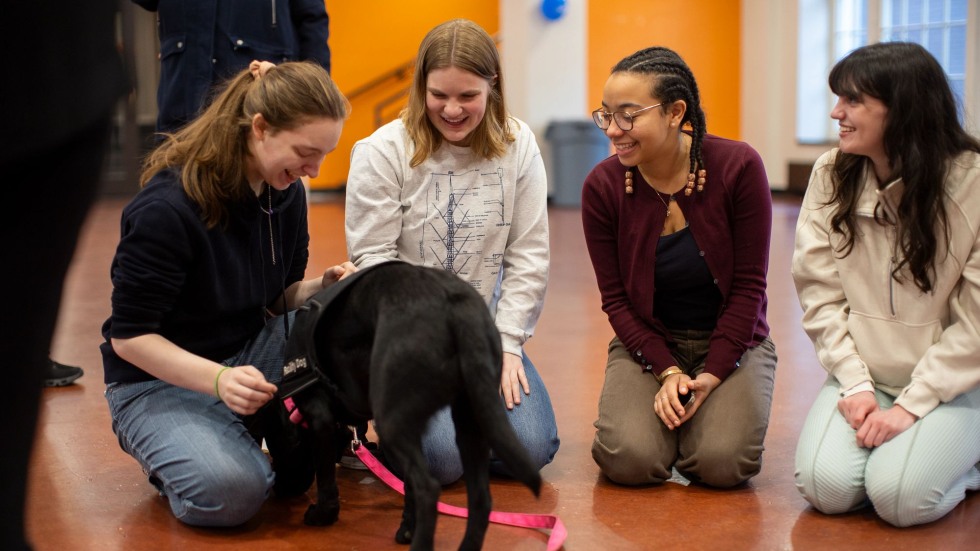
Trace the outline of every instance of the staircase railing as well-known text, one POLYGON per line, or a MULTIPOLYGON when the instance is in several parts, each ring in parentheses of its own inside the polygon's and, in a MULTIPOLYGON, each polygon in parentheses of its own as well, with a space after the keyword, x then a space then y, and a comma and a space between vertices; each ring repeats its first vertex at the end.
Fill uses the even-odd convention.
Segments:
POLYGON ((358 87, 346 94, 347 100, 352 101, 356 98, 393 79, 397 80, 401 80, 405 78, 406 74, 414 70, 415 61, 414 59, 385 72, 364 84, 358 87))
MULTIPOLYGON (((366 94, 392 81, 402 81, 413 73, 416 61, 412 59, 377 76, 346 94, 347 99, 352 102, 358 97, 366 94)), ((378 101, 374 106, 373 111, 375 128, 379 128, 386 122, 383 115, 385 109, 398 102, 408 95, 411 85, 400 88, 396 91, 378 101)), ((499 46, 500 42, 498 35, 493 35, 494 42, 499 46)))

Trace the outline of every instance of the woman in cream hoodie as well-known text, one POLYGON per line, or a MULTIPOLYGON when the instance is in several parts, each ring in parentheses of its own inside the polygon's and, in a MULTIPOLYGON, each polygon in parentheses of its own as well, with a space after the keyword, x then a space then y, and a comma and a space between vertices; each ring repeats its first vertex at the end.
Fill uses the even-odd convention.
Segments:
POLYGON ((798 221, 792 269, 803 310, 803 324, 829 377, 806 418, 796 454, 796 484, 806 500, 823 513, 843 513, 872 503, 881 518, 898 527, 933 522, 954 508, 969 491, 980 489, 980 201, 980 142, 965 131, 958 120, 956 103, 942 68, 923 47, 908 43, 883 43, 859 48, 841 60, 830 72, 829 85, 839 99, 830 116, 839 122, 840 147, 821 156, 814 168, 798 221))

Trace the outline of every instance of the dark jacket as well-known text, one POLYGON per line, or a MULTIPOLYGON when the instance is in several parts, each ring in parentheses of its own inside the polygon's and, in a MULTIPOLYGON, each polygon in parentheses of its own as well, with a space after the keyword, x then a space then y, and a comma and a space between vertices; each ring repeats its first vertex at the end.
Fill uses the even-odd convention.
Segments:
MULTIPOLYGON (((118 100, 129 88, 114 38, 116 2, 104 0, 85 2, 66 2, 50 0, 4 2, 4 12, 0 35, 0 45, 10 61, 14 74, 7 75, 0 89, 0 104, 4 109, 4 130, 0 139, 0 162, 5 163, 58 144, 109 115, 118 100)), ((70 181, 72 175, 63 175, 70 181)))
POLYGON ((132 0, 137 4, 158 14, 161 66, 158 93, 158 132, 172 132, 194 117, 213 95, 213 87, 247 67, 252 60, 262 60, 277 63, 294 60, 311 60, 330 70, 330 51, 328 46, 329 20, 323 0, 132 0))
POLYGON ((110 343, 110 338, 129 338, 155 332, 188 351, 217 362, 231 358, 264 327, 267 309, 292 284, 303 279, 307 265, 309 237, 304 187, 297 182, 282 192, 272 191, 273 211, 271 222, 254 197, 232 206, 227 226, 207 229, 200 217, 200 209, 184 192, 177 173, 168 170, 156 175, 123 210, 119 245, 111 266, 112 313, 101 329, 106 340, 101 346, 106 383, 147 380, 153 377, 117 356, 110 343), (272 263, 271 245, 276 248, 276 265, 272 263))
MULTIPOLYGON (((766 284, 772 215, 771 193, 763 164, 757 152, 746 144, 709 135, 704 138, 703 153, 707 175, 703 192, 694 191, 690 197, 678 192, 674 198, 683 211, 692 234, 723 298, 716 325, 711 336, 704 370, 724 380, 732 372, 748 347, 758 345, 768 336, 766 284)), ((625 168, 614 155, 597 165, 586 178, 582 196, 582 213, 585 236, 601 295, 603 307, 616 334, 633 356, 650 364, 656 374, 677 363, 669 352, 674 342, 662 322, 653 317, 655 292, 654 277, 657 243, 666 219, 664 206, 638 171, 634 171, 634 194, 626 195, 624 180, 625 168)))

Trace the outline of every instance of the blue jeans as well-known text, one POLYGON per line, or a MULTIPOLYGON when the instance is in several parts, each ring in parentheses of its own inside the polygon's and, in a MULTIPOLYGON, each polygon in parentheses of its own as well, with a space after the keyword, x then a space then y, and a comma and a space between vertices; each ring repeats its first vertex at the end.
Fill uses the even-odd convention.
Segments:
MULTIPOLYGON (((523 396, 520 404, 516 404, 512 410, 506 410, 502 396, 501 403, 519 440, 539 469, 552 461, 560 445, 554 412, 549 395, 540 376, 525 353, 522 359, 531 394, 523 396)), ((449 406, 438 410, 429 421, 422 439, 422 446, 431 474, 443 485, 448 485, 460 479, 464 471, 455 439, 456 434, 449 406)), ((490 471, 496 475, 510 476, 504 464, 491 455, 490 471)))
MULTIPOLYGON (((110 383, 105 392, 115 433, 123 450, 135 458, 163 496, 167 496, 174 517, 187 524, 197 526, 237 526, 249 520, 261 507, 273 487, 274 477, 270 462, 248 430, 242 418, 213 396, 192 391, 157 380, 135 383, 110 383)), ((277 383, 282 377, 286 338, 281 315, 269 321, 263 330, 236 355, 222 363, 229 366, 252 365, 261 371, 270 382, 277 383)))

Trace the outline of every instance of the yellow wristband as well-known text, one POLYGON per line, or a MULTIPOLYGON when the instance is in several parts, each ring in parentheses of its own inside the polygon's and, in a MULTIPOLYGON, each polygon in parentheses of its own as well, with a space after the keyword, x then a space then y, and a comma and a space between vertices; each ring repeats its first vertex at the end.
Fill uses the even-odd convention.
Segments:
POLYGON ((218 385, 220 377, 225 370, 230 369, 230 366, 223 366, 218 372, 215 378, 214 385, 215 394, 218 399, 222 401, 224 400, 221 398, 218 385))
POLYGON ((683 370, 678 367, 674 366, 667 369, 660 373, 657 377, 659 383, 663 384, 667 377, 674 374, 684 374, 683 370))

